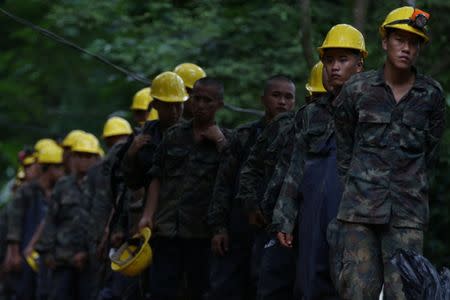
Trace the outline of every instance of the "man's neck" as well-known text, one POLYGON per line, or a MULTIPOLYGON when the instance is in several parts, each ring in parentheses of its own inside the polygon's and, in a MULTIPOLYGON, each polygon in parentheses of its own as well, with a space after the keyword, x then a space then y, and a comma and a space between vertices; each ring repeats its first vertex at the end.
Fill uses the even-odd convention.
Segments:
POLYGON ((48 192, 52 187, 52 182, 49 174, 42 174, 38 179, 38 183, 42 188, 44 191, 48 192))
POLYGON ((411 84, 412 81, 414 81, 415 75, 412 69, 413 68, 405 69, 399 69, 394 66, 388 61, 387 60, 384 69, 384 76, 386 83, 387 83, 391 86, 402 86, 406 85, 411 84))

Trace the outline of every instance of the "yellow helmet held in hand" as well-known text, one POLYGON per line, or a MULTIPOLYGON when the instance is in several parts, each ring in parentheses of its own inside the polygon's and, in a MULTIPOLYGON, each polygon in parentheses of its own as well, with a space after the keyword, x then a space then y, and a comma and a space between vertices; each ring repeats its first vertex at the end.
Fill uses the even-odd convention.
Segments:
POLYGON ((155 78, 152 82, 151 96, 155 99, 165 102, 184 102, 188 100, 189 96, 186 91, 183 80, 180 76, 173 72, 164 72, 155 77, 155 78))
POLYGON ((145 226, 139 233, 135 235, 121 246, 115 253, 110 256, 111 262, 111 269, 114 271, 130 277, 138 275, 150 265, 152 261, 152 250, 148 242, 151 236, 151 229, 145 226))
POLYGON ((72 147, 72 151, 75 152, 87 153, 96 154, 100 155, 101 154, 99 141, 98 140, 93 134, 89 133, 84 133, 78 137, 72 147))
POLYGON ((323 74, 323 64, 320 60, 319 62, 315 64, 310 73, 309 77, 308 82, 305 86, 305 87, 308 91, 310 94, 315 93, 325 93, 327 92, 323 84, 322 78, 323 74))
POLYGON ((35 151, 39 151, 43 148, 50 144, 55 145, 57 145, 57 142, 52 139, 46 138, 45 138, 37 141, 34 146, 35 151))
POLYGON ((174 68, 174 72, 176 73, 183 79, 185 86, 192 89, 196 81, 199 79, 206 77, 206 74, 202 68, 195 64, 191 63, 183 63, 174 68))
POLYGON ((317 48, 321 58, 323 55, 324 49, 333 48, 343 48, 359 50, 362 54, 364 58, 367 57, 368 53, 365 46, 365 41, 363 36, 361 32, 354 27, 350 25, 346 24, 339 24, 332 27, 328 32, 323 42, 322 46, 317 48))
POLYGON ((132 133, 132 129, 128 121, 120 117, 110 117, 106 122, 104 126, 103 133, 103 138, 105 138, 113 136, 125 135, 129 135, 132 133))
POLYGON ((37 152, 37 159, 38 163, 43 164, 62 164, 63 162, 63 148, 56 144, 50 144, 40 149, 41 150, 37 152))
POLYGON ((130 108, 130 109, 135 110, 147 110, 149 105, 153 100, 151 96, 151 88, 147 87, 140 90, 134 95, 132 104, 130 108))
POLYGON ((38 262, 39 258, 39 253, 34 250, 33 250, 31 254, 25 258, 27 263, 34 272, 39 272, 39 266, 38 262))
POLYGON ((382 38, 386 37, 386 28, 390 28, 397 29, 409 32, 417 35, 421 37, 427 43, 429 39, 426 26, 430 16, 429 14, 419 9, 409 6, 405 6, 396 9, 390 12, 380 27, 379 30, 382 38))
POLYGON ((86 133, 82 130, 72 130, 72 131, 68 133, 64 139, 63 138, 62 145, 63 147, 67 147, 71 148, 75 142, 78 137, 86 133))

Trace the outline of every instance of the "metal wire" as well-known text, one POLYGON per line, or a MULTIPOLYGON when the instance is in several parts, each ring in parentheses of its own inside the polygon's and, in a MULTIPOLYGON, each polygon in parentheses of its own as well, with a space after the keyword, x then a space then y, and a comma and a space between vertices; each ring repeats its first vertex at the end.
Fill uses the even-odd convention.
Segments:
MULTIPOLYGON (((152 81, 141 75, 126 69, 111 62, 109 60, 102 56, 91 52, 60 36, 48 30, 34 24, 29 21, 19 17, 9 12, 2 8, 0 8, 0 12, 4 14, 15 21, 23 25, 27 26, 48 38, 49 38, 57 42, 79 51, 87 55, 92 57, 101 62, 128 76, 134 80, 142 83, 146 86, 150 86, 152 81)), ((252 114, 254 115, 261 116, 265 114, 261 111, 256 109, 251 109, 238 107, 227 103, 223 104, 226 108, 236 112, 252 114)))

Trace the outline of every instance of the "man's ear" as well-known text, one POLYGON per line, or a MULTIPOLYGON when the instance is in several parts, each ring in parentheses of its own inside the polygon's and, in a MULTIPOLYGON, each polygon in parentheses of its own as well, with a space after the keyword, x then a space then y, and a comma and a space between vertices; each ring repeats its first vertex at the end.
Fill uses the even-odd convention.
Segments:
POLYGON ((386 51, 387 50, 387 46, 388 36, 384 36, 386 37, 382 38, 381 45, 382 43, 382 49, 386 51))
POLYGON ((362 57, 361 56, 358 60, 356 65, 357 69, 357 73, 362 72, 364 68, 364 61, 362 57))

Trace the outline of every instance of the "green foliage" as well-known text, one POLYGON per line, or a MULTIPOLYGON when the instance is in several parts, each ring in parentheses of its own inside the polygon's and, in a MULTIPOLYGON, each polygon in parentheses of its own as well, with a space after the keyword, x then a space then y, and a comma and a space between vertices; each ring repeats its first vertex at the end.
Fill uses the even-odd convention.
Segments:
MULTIPOLYGON (((237 106, 261 109, 259 99, 265 79, 277 73, 284 73, 292 76, 297 84, 297 96, 299 104, 303 102, 304 86, 309 73, 300 42, 300 21, 302 17, 297 1, 282 0, 260 1, 215 0, 165 1, 92 0, 21 1, 8 0, 0 2, 2 7, 21 17, 50 30, 82 46, 150 79, 162 71, 171 70, 181 62, 194 62, 203 67, 209 75, 223 79, 226 90, 226 101, 237 106)), ((0 170, 6 170, 15 163, 17 151, 25 144, 30 144, 42 137, 60 138, 71 129, 80 128, 100 135, 103 123, 110 113, 127 111, 133 95, 142 85, 87 56, 59 44, 9 19, 0 14, 1 51, 0 56, 0 170)), ((446 231, 449 226, 449 179, 447 172, 450 161, 450 131, 446 130, 443 143, 442 156, 431 198, 431 230, 427 237, 426 251, 439 263, 450 265, 449 242, 446 231)), ((445 90, 450 86, 449 57, 443 50, 447 49, 448 40, 450 5, 446 0, 416 1, 416 5, 432 12, 431 27, 431 43, 424 48, 417 64, 419 69, 440 81, 445 90)), ((339 23, 353 23, 353 0, 330 1, 311 1, 312 39, 314 47, 319 46, 330 26, 339 23)), ((365 28, 366 42, 369 53, 365 69, 379 68, 384 60, 377 28, 387 13, 401 1, 370 1, 365 28)), ((231 127, 255 117, 224 110, 219 115, 221 124, 231 127)), ((12 174, 4 172, 0 176, 3 181, 12 174)))

